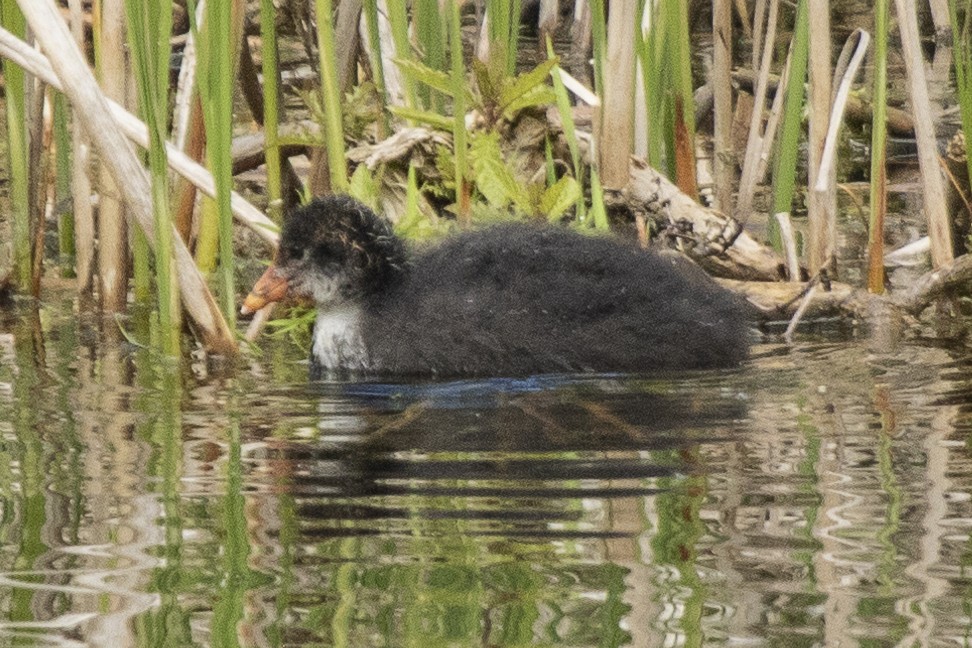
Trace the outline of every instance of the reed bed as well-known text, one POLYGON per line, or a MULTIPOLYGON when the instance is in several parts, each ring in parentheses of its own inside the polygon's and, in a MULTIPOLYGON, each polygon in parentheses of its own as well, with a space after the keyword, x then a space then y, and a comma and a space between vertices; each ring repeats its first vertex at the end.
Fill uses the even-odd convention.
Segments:
MULTIPOLYGON (((710 4, 683 0, 581 1, 556 14, 525 0, 359 0, 314 0, 313 13, 277 12, 275 3, 209 0, 199 12, 195 2, 125 2, 126 35, 96 29, 96 52, 125 51, 110 40, 124 38, 137 85, 139 125, 88 87, 61 76, 92 63, 85 49, 57 47, 40 32, 67 14, 52 0, 16 0, 0 7, 10 183, 11 278, 20 291, 39 290, 39 259, 63 276, 78 274, 80 293, 101 292, 105 309, 123 310, 128 298, 148 297, 157 316, 160 350, 178 356, 190 329, 207 349, 235 351, 238 256, 260 254, 255 237, 273 243, 284 212, 316 185, 294 173, 290 158, 308 155, 309 172, 333 192, 349 193, 385 211, 405 236, 423 236, 501 218, 538 218, 605 230, 613 222, 633 221, 649 233, 632 184, 644 168, 654 168, 689 205, 701 195, 697 152, 709 146, 709 113, 696 111, 696 94, 707 82, 689 37, 700 28, 691 19, 710 4), (31 146, 43 131, 43 110, 31 116, 31 92, 46 92, 53 107, 53 172, 29 163, 31 146), (96 181, 102 230, 96 238, 82 212, 91 191, 82 184, 89 165, 81 127, 104 162, 108 177, 96 181), (37 237, 45 222, 37 191, 62 205, 72 178, 74 211, 57 210, 58 255, 45 259, 37 237), (103 134, 115 121, 146 153, 151 201, 135 200, 128 143, 103 134), (257 208, 234 192, 234 175, 263 165, 257 208), (180 114, 171 113, 179 66, 194 65, 187 39, 198 54, 197 81, 178 102, 180 114), (252 123, 233 103, 237 89, 255 80, 254 53, 261 73, 252 123), (125 200, 133 228, 132 237, 107 214, 115 191, 125 200), (30 24, 48 60, 17 49, 30 24), (243 131, 259 131, 264 145, 255 153, 241 154, 243 131), (312 75, 295 82, 294 52, 302 47, 312 75), (95 255, 100 254, 98 285, 85 279, 95 255), (311 24, 282 22, 282 15, 309 17, 311 24), (192 136, 194 104, 204 127, 192 136), (590 43, 590 52, 583 52, 578 66, 577 43, 590 43), (120 290, 105 281, 121 272, 120 290), (195 201, 196 187, 214 201, 195 201), (648 167, 630 155, 643 150, 648 167), (188 180, 172 183, 172 168, 188 180), (88 109, 105 113, 89 120, 88 109), (540 14, 542 26, 526 17, 540 14)), ((744 224, 759 186, 772 186, 772 213, 785 217, 800 209, 801 149, 811 147, 809 178, 816 180, 824 135, 837 117, 830 117, 832 75, 827 2, 800 0, 795 7, 773 1, 753 18, 739 14, 759 54, 725 38, 743 4, 720 2, 713 26, 719 56, 714 117, 720 216, 744 224), (753 69, 755 104, 741 92, 726 93, 729 64, 753 69), (748 151, 730 149, 729 125, 748 124, 748 151), (780 33, 793 34, 785 60, 772 57, 781 50, 780 33), (808 133, 803 109, 812 106, 808 133), (767 18, 778 30, 759 27, 767 18)), ((888 2, 878 2, 871 178, 871 291, 880 291, 885 185, 884 137, 888 2)), ((801 261, 791 241, 790 278, 834 267, 833 183, 826 192, 805 191, 813 220, 808 256, 801 261)), ((963 126, 972 130, 968 2, 950 2, 963 126)), ((938 214, 930 229, 939 240, 948 225, 938 214)), ((93 0, 95 17, 110 10, 112 0, 93 0)), ((935 264, 948 264, 941 240, 936 242, 935 264)), ((923 164, 925 178, 941 172, 923 164)), ((777 250, 785 247, 770 227, 777 250)), ((75 1, 75 34, 81 27, 75 1)))

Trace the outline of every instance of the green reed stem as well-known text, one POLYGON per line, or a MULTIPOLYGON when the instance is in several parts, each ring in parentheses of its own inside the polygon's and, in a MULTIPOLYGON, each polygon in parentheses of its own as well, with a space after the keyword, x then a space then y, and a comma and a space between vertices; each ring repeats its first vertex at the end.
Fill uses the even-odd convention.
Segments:
MULTIPOLYGON (((963 131, 967 143, 972 141, 972 46, 970 30, 972 23, 972 2, 966 0, 964 12, 964 22, 960 24, 957 11, 957 6, 961 0, 952 0, 948 3, 953 34, 954 60, 957 91, 963 131)), ((966 155, 966 162, 970 178, 972 178, 972 156, 966 155)))
POLYGON ((329 170, 332 188, 336 193, 347 193, 349 186, 349 181, 346 164, 341 99, 337 74, 337 62, 335 52, 335 40, 333 21, 333 10, 331 0, 316 0, 317 29, 320 64, 321 86, 325 116, 325 136, 329 170))
POLYGON ((388 94, 386 83, 379 28, 379 20, 377 4, 377 0, 364 0, 364 7, 370 47, 369 57, 372 69, 372 73, 380 104, 381 115, 379 125, 381 138, 387 137, 391 132, 388 116, 388 94))
MULTIPOLYGON (((887 137, 887 48, 889 24, 888 15, 888 0, 875 0, 874 6, 875 20, 874 53, 874 77, 871 158, 870 207, 868 251, 868 290, 873 293, 880 294, 884 292, 884 270, 883 257, 884 225, 887 195, 886 143, 887 137)), ((962 49, 960 45, 956 45, 956 70, 959 66, 958 59, 962 49)))
POLYGON ((261 0, 262 73, 263 77, 265 153, 267 180, 268 208, 269 216, 278 224, 282 223, 283 209, 281 163, 278 128, 279 122, 279 112, 278 101, 280 97, 280 90, 278 80, 278 50, 276 28, 276 11, 272 0, 261 0))
POLYGON ((668 29, 666 40, 674 46, 670 49, 673 59, 669 68, 671 70, 673 138, 670 147, 676 171, 675 180, 682 191, 697 198, 696 166, 695 159, 695 115, 691 63, 691 40, 689 31, 688 3, 683 0, 667 0, 666 9, 673 18, 666 21, 668 29))
MULTIPOLYGON (((809 14, 807 0, 799 0, 794 30, 791 66, 780 129, 779 144, 776 154, 773 175, 773 213, 790 212, 794 195, 796 170, 799 151, 799 142, 802 126, 805 83, 809 49, 809 14)), ((782 249, 778 234, 773 235, 775 219, 771 219, 771 241, 778 250, 782 249)))
MULTIPOLYGON (((389 0, 386 4, 388 12, 388 17, 395 46, 395 59, 410 60, 415 60, 409 38, 409 23, 406 11, 406 3, 394 0, 389 0)), ((403 74, 402 79, 404 96, 407 107, 415 109, 424 108, 418 101, 415 82, 408 74, 403 74)))
MULTIPOLYGON (((232 178, 232 144, 233 88, 236 77, 237 56, 241 35, 234 32, 233 0, 208 0, 206 7, 209 42, 207 49, 207 80, 208 91, 202 94, 203 100, 204 118, 209 114, 207 130, 207 155, 216 185, 219 238, 219 273, 222 286, 221 297, 223 312, 229 326, 234 328, 237 310, 235 290, 233 240, 233 219, 231 206, 232 178)), ((241 7, 234 10, 242 11, 241 7)))
POLYGON ((150 146, 148 151, 155 230, 155 276, 158 295, 159 345, 164 354, 179 355, 181 324, 178 283, 175 276, 173 260, 173 229, 169 204, 168 165, 165 147, 168 118, 168 75, 172 18, 172 8, 170 2, 148 3, 138 0, 126 0, 126 14, 128 22, 128 37, 141 112, 149 131, 150 146))
MULTIPOLYGON (((55 172, 55 200, 57 204, 69 204, 71 193, 71 164, 70 160, 71 142, 71 135, 68 125, 68 106, 66 98, 60 92, 54 92, 54 112, 55 172)), ((74 268, 75 250, 74 221, 73 211, 67 207, 57 213, 58 225, 58 239, 60 272, 62 277, 69 278, 75 276, 74 268)))
POLYGON ((453 133, 455 165, 456 196, 458 219, 461 225, 468 224, 470 212, 470 188, 467 181, 467 133, 465 121, 466 105, 466 76, 462 53, 460 9, 458 2, 451 2, 451 6, 449 35, 451 64, 451 79, 453 87, 453 133))
MULTIPOLYGON (((206 133, 206 151, 208 164, 214 179, 217 198, 213 201, 204 201, 197 252, 197 260, 203 268, 212 268, 214 256, 214 238, 217 245, 219 262, 218 271, 221 286, 220 297, 222 311, 230 327, 234 326, 236 314, 233 243, 233 224, 231 207, 232 175, 232 123, 233 115, 232 96, 241 36, 234 27, 242 7, 237 5, 237 0, 207 0, 203 29, 195 29, 198 54, 198 87, 206 133)), ((190 17, 194 14, 194 2, 190 2, 190 17)))
MULTIPOLYGON (((32 268, 32 244, 31 235, 29 189, 29 139, 27 127, 26 78, 24 70, 3 57, 2 66, 5 82, 5 89, 10 179, 10 199, 12 212, 13 256, 13 280, 21 290, 31 286, 32 268)), ((0 4, 0 23, 9 31, 23 40, 26 33, 26 22, 16 2, 5 1, 0 4)))
MULTIPOLYGON (((551 70, 551 77, 556 98, 556 102, 562 125, 564 135, 570 154, 575 179, 582 188, 584 184, 585 167, 582 160, 578 143, 572 107, 568 94, 560 75, 560 70, 559 66, 551 70)), ((582 191, 575 207, 575 217, 578 223, 584 223, 586 216, 586 205, 582 191)), ((546 39, 546 46, 548 58, 554 58, 555 56, 550 35, 546 39)))
POLYGON ((519 20, 521 9, 521 0, 487 0, 486 9, 489 22, 488 35, 490 42, 490 54, 494 70, 503 70, 507 76, 515 76, 516 56, 519 46, 519 20))
POLYGON ((665 132, 663 126, 665 122, 664 112, 666 91, 664 81, 664 67, 658 59, 659 53, 664 50, 660 43, 663 39, 661 35, 663 31, 659 25, 660 17, 656 15, 652 21, 653 28, 647 33, 639 27, 637 31, 636 51, 639 58, 641 74, 645 92, 648 129, 647 156, 649 164, 659 170, 665 169, 665 132))
POLYGON ((593 64, 594 70, 595 93, 599 96, 603 96, 604 84, 603 64, 606 59, 606 46, 607 36, 606 17, 604 0, 590 0, 591 11, 593 64))
MULTIPOLYGON (((434 69, 443 71, 447 70, 446 43, 446 29, 440 14, 438 0, 416 0, 413 4, 415 31, 418 47, 424 54, 424 64, 434 69)), ((427 87, 422 87, 421 92, 425 105, 435 112, 443 112, 443 97, 427 87)))

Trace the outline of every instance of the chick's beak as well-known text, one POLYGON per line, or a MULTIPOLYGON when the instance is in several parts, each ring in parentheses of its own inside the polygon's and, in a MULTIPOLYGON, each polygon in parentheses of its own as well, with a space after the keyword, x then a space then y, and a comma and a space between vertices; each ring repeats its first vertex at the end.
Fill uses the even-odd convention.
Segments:
POLYGON ((271 265, 257 281, 244 301, 241 311, 242 315, 248 315, 264 307, 270 303, 279 301, 287 295, 288 290, 287 277, 276 265, 271 265))

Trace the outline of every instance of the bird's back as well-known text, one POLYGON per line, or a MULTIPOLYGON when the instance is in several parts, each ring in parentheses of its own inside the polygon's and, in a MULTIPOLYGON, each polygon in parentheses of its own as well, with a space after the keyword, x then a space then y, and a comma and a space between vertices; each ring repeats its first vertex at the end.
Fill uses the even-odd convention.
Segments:
POLYGON ((571 371, 638 371, 725 366, 737 363, 748 355, 747 307, 743 301, 719 286, 693 264, 674 257, 650 253, 611 238, 585 236, 560 228, 510 224, 462 234, 417 256, 404 281, 369 303, 362 333, 377 371, 404 374, 477 375, 511 375, 571 371))

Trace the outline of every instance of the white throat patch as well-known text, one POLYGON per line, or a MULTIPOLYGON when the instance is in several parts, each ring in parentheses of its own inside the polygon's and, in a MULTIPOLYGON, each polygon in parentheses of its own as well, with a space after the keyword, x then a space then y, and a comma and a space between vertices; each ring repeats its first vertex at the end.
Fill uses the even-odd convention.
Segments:
POLYGON ((314 327, 312 352, 317 362, 326 370, 340 370, 363 371, 369 369, 370 361, 360 333, 360 306, 345 303, 335 307, 319 309, 314 327))

